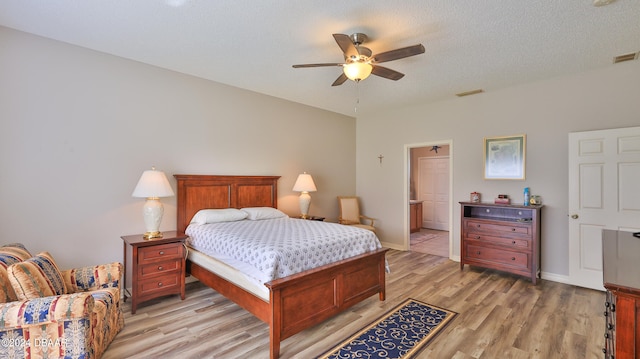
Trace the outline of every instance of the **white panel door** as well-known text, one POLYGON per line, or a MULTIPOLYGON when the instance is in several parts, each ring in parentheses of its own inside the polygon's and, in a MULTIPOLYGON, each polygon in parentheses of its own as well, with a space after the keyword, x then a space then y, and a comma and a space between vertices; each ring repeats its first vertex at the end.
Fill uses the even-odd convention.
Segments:
POLYGON ((633 231, 640 231, 640 127, 572 133, 569 136, 569 278, 571 284, 600 290, 604 290, 602 271, 602 229, 633 231))
POLYGON ((449 206, 449 157, 420 157, 418 164, 419 168, 418 191, 417 199, 423 201, 423 210, 422 227, 440 230, 449 230, 449 216, 448 212, 449 206))

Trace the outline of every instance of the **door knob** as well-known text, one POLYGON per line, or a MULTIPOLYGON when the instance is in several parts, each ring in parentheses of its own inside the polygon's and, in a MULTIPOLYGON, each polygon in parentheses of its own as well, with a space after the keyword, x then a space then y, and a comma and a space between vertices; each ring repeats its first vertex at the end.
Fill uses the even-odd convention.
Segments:
POLYGON ((579 218, 578 214, 575 214, 571 215, 572 220, 573 219, 575 219, 579 218))

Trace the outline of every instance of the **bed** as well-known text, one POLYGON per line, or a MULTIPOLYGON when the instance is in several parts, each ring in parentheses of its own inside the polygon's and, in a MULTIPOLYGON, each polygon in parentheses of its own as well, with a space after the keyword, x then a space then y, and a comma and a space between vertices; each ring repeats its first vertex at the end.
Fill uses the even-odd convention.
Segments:
MULTIPOLYGON (((278 279, 265 283, 268 293, 266 297, 249 290, 247 286, 232 279, 216 266, 210 265, 211 261, 206 255, 191 250, 187 262, 188 272, 203 283, 239 305, 269 325, 270 335, 270 358, 279 358, 281 341, 321 322, 376 294, 381 301, 385 301, 385 257, 386 249, 378 249, 373 251, 278 279)), ((186 175, 176 174, 177 186, 177 230, 184 232, 195 214, 202 209, 242 208, 247 207, 270 207, 277 208, 277 182, 280 176, 234 176, 212 175, 186 175)))

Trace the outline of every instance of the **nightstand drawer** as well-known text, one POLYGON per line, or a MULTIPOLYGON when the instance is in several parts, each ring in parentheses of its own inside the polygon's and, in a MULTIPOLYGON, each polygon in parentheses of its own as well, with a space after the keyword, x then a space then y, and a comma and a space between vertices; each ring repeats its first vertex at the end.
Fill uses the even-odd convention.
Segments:
POLYGON ((139 278, 143 279, 148 277, 157 275, 163 273, 167 273, 173 271, 182 271, 182 264, 181 259, 174 259, 172 260, 165 261, 154 263, 146 264, 138 267, 139 271, 139 278))
POLYGON ((166 244, 139 248, 138 253, 138 263, 141 264, 159 261, 163 261, 167 259, 182 258, 184 254, 184 249, 182 243, 170 243, 166 244))
POLYGON ((164 291, 171 292, 175 292, 176 288, 180 287, 180 274, 172 274, 166 275, 159 277, 145 280, 138 282, 138 287, 141 296, 145 296, 151 293, 156 292, 164 291))

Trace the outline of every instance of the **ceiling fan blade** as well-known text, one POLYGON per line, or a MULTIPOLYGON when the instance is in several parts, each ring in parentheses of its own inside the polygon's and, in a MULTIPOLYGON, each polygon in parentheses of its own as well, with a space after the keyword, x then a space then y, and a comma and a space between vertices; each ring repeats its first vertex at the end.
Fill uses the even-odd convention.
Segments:
POLYGON ((404 74, 403 74, 399 72, 385 67, 374 65, 373 64, 372 74, 385 78, 390 79, 396 81, 404 77, 404 74))
POLYGON ((348 79, 346 75, 343 73, 333 82, 332 86, 338 86, 342 84, 348 79))
POLYGON ((344 65, 341 63, 319 63, 315 64, 302 64, 292 65, 293 68, 300 68, 319 67, 325 67, 340 66, 344 65))
POLYGON ((391 61, 420 54, 424 53, 426 48, 421 44, 417 44, 419 45, 414 45, 385 52, 372 56, 374 62, 379 63, 391 61))
POLYGON ((360 54, 359 53, 351 39, 348 35, 342 34, 333 34, 333 36, 338 45, 344 53, 345 58, 356 57, 360 54))

